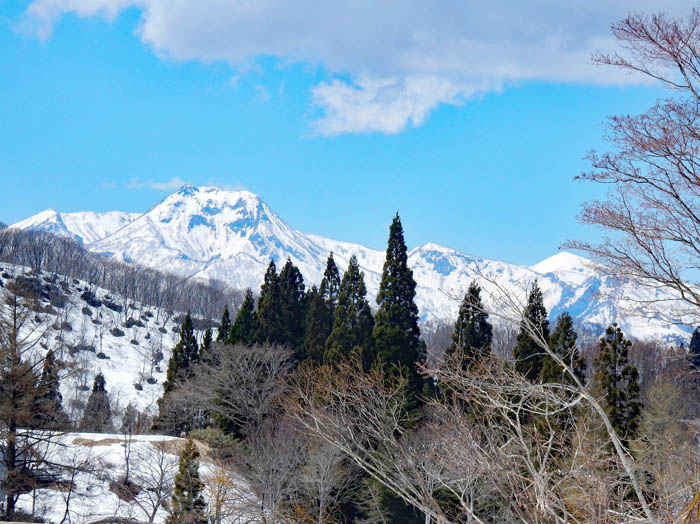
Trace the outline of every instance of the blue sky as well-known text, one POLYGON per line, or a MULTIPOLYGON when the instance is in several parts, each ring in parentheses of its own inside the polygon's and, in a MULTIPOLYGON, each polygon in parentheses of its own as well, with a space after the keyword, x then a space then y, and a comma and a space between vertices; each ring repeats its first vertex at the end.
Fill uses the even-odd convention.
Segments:
MULTIPOLYGON (((165 0, 6 0, 0 4, 0 218, 10 224, 49 207, 62 211, 146 211, 182 181, 256 192, 294 228, 383 249, 392 213, 400 211, 410 247, 432 241, 481 256, 530 265, 552 254, 565 239, 593 239, 601 233, 576 223, 579 203, 601 195, 600 190, 571 180, 587 166, 582 157, 589 148, 605 149, 602 123, 608 114, 641 112, 666 93, 653 86, 591 66, 587 58, 597 45, 612 46, 607 27, 633 5, 580 7, 571 12, 547 1, 532 2, 534 11, 510 13, 501 1, 465 12, 453 1, 437 2, 446 12, 427 15, 407 0, 392 12, 373 12, 372 3, 356 2, 338 27, 333 26, 336 14, 313 8, 312 1, 296 3, 308 9, 302 23, 296 10, 285 13, 284 2, 260 1, 251 12, 215 12, 226 2, 203 0, 198 5, 212 4, 206 14, 173 11, 165 0), (484 35, 490 22, 502 29, 484 35), (463 15, 464 27, 452 22, 463 15)), ((677 14, 688 12, 687 4, 678 1, 677 14)))

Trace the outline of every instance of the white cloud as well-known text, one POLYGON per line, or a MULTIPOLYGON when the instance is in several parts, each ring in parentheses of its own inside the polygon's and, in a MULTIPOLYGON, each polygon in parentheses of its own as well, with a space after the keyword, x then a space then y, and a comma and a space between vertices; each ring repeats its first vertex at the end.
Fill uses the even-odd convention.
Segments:
MULTIPOLYGON (((33 0, 25 12, 24 25, 45 39, 64 13, 111 18, 130 6, 142 11, 137 35, 159 55, 173 60, 225 61, 240 72, 249 69, 258 56, 274 56, 285 62, 321 65, 332 77, 313 88, 313 101, 323 112, 315 127, 318 132, 331 133, 376 131, 394 133, 409 125, 420 125, 439 104, 460 104, 474 93, 500 89, 515 83, 534 81, 619 85, 640 82, 640 77, 627 76, 613 69, 591 66, 589 58, 593 51, 614 48, 608 25, 635 10, 655 13, 661 7, 657 0, 644 0, 534 0, 527 2, 500 0, 478 2, 463 0, 384 0, 380 3, 373 0, 200 0, 196 2, 165 0, 33 0)), ((689 0, 665 0, 663 10, 678 17, 688 13, 695 3, 689 0)))
POLYGON ((419 126, 424 123, 429 113, 441 103, 457 104, 473 93, 473 87, 459 85, 449 80, 433 77, 412 77, 401 79, 395 77, 386 79, 363 78, 352 84, 336 80, 320 84, 313 89, 314 104, 322 108, 324 115, 315 122, 315 130, 321 134, 334 135, 345 133, 380 132, 391 134, 401 131, 408 124, 419 126))
POLYGON ((142 189, 146 188, 161 191, 167 191, 165 192, 173 191, 188 183, 179 177, 173 177, 168 180, 160 182, 151 180, 146 181, 142 181, 137 178, 131 178, 126 187, 129 189, 142 189))

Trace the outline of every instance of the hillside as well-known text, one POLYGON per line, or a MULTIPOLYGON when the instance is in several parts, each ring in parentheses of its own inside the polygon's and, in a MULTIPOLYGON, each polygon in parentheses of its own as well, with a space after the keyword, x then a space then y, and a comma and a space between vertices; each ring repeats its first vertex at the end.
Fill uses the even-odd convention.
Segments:
POLYGON ((32 288, 40 297, 37 310, 30 325, 23 328, 22 336, 39 342, 33 350, 42 353, 51 348, 70 368, 61 383, 64 407, 73 420, 77 421, 88 397, 94 376, 100 371, 104 374, 114 413, 119 414, 130 402, 140 411, 152 413, 160 396, 170 353, 179 336, 179 317, 173 313, 137 302, 82 281, 47 273, 36 274, 23 267, 0 264, 0 294, 4 295, 9 282, 20 282, 32 288))
MULTIPOLYGON (((29 513, 34 506, 34 514, 43 520, 57 523, 63 521, 78 523, 98 520, 105 517, 119 517, 161 523, 167 518, 173 481, 178 469, 178 456, 184 444, 184 439, 158 435, 143 435, 127 436, 123 434, 67 433, 55 439, 47 453, 48 461, 62 465, 63 482, 21 496, 18 507, 29 513), (129 464, 129 488, 124 487, 127 456, 129 464), (164 505, 156 504, 160 496, 164 505)), ((205 500, 211 507, 217 493, 225 492, 226 502, 230 504, 226 517, 233 519, 249 518, 257 501, 243 478, 219 467, 205 444, 197 443, 201 457, 199 471, 205 486, 204 493, 205 500)))

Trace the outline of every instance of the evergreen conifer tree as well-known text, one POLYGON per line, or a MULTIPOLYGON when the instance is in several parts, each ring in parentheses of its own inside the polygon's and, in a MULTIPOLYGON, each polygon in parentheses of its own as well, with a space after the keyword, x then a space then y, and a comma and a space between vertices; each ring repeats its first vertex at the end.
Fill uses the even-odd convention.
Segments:
POLYGON ((628 352, 631 342, 625 338, 623 332, 616 324, 612 324, 606 331, 600 342, 598 355, 594 361, 595 372, 594 379, 594 389, 603 399, 603 406, 615 430, 625 445, 636 436, 641 418, 640 386, 638 380, 638 370, 628 361, 628 352))
POLYGON ((700 327, 696 327, 692 334, 688 349, 688 358, 691 364, 695 370, 700 369, 700 327))
POLYGON ((88 399, 79 427, 81 431, 102 433, 112 429, 111 420, 111 409, 108 395, 106 389, 106 382, 103 374, 100 372, 95 377, 91 394, 88 399))
POLYGON ((174 348, 168 363, 166 378, 164 383, 163 396, 161 400, 172 391, 177 380, 188 376, 188 371, 192 364, 199 360, 199 349, 194 332, 191 316, 189 310, 184 319, 180 329, 180 339, 174 348))
POLYGON ((330 317, 332 319, 337 302, 340 290, 340 286, 341 280, 338 269, 333 257, 332 251, 327 259, 327 263, 323 278, 320 285, 319 292, 328 306, 330 317))
POLYGON ((327 340, 330 334, 332 326, 332 318, 328 304, 319 290, 314 285, 307 295, 306 299, 307 307, 306 332, 304 342, 304 353, 306 358, 310 358, 316 362, 322 362, 327 340))
POLYGON ((221 321, 218 329, 216 341, 220 342, 226 342, 229 337, 231 328, 231 324, 229 310, 228 305, 226 305, 223 312, 221 321))
POLYGON ((277 273, 275 262, 271 260, 266 271, 260 293, 257 305, 257 309, 258 329, 255 338, 257 342, 275 343, 280 344, 284 343, 284 331, 282 323, 282 317, 280 287, 280 279, 277 273))
MULTIPOLYGON (((397 212, 390 227, 385 260, 378 294, 376 300, 378 307, 374 320, 373 336, 377 361, 390 365, 387 369, 391 375, 402 374, 408 378, 407 409, 413 413, 417 413, 418 403, 418 394, 428 387, 429 383, 420 374, 417 366, 418 362, 425 359, 426 351, 425 344, 420 337, 418 322, 418 309, 415 303, 416 285, 412 271, 408 266, 408 259, 401 221, 397 212)), ((410 505, 386 490, 381 491, 381 506, 387 522, 396 523, 420 522, 421 516, 410 505)))
POLYGON ((467 369, 487 355, 490 351, 493 335, 492 325, 488 321, 488 315, 484 312, 480 295, 481 288, 476 281, 472 281, 459 309, 459 314, 455 325, 451 344, 447 351, 448 355, 457 352, 463 356, 463 366, 467 369))
POLYGON ((283 343, 293 349, 298 350, 303 343, 305 329, 305 287, 302 275, 298 268, 288 259, 281 271, 279 277, 280 284, 281 316, 281 321, 283 332, 283 343))
POLYGON ((378 305, 373 333, 378 359, 383 362, 408 367, 412 375, 417 376, 416 363, 425 358, 425 346, 420 337, 418 322, 418 309, 415 303, 416 285, 412 271, 408 266, 406 249, 401 221, 397 212, 391 224, 382 277, 376 301, 378 305))
POLYGON ((36 410, 37 416, 37 427, 44 429, 60 429, 68 426, 70 421, 63 409, 62 402, 62 396, 59 389, 60 383, 59 370, 59 366, 53 350, 49 350, 46 354, 39 383, 40 396, 38 400, 40 404, 36 410))
POLYGON ((201 345, 199 349, 199 359, 204 359, 208 358, 213 340, 213 335, 211 327, 207 327, 205 331, 203 336, 201 345))
POLYGON ((166 524, 207 524, 206 509, 206 504, 202 495, 204 485, 199 476, 199 453, 192 439, 188 439, 180 455, 178 472, 175 478, 172 500, 172 506, 170 514, 166 519, 166 524))
MULTIPOLYGON (((585 379, 585 363, 581 357, 577 347, 577 334, 574 328, 572 317, 567 313, 563 313, 558 318, 556 326, 549 339, 549 345, 550 349, 572 368, 577 378, 583 383, 585 379)), ((574 380, 551 356, 545 355, 540 372, 540 380, 544 383, 550 383, 573 384, 574 380)))
POLYGON ((539 377, 545 354, 539 343, 530 335, 530 328, 546 341, 550 338, 548 314, 543 302, 542 292, 536 282, 534 282, 528 295, 527 302, 513 354, 516 369, 530 380, 534 382, 539 377))
POLYGON ((257 316, 255 310, 255 303, 251 289, 247 289, 245 295, 243 302, 238 311, 230 332, 228 340, 231 344, 242 343, 248 345, 252 345, 255 341, 255 337, 258 330, 258 325, 257 316))
POLYGON ((331 333, 327 339, 323 358, 325 362, 335 362, 339 359, 348 356, 352 351, 360 352, 365 368, 369 368, 375 359, 373 334, 374 322, 369 304, 366 297, 366 287, 364 279, 364 274, 360 269, 356 257, 352 255, 347 269, 340 284, 337 306, 335 308, 331 333))

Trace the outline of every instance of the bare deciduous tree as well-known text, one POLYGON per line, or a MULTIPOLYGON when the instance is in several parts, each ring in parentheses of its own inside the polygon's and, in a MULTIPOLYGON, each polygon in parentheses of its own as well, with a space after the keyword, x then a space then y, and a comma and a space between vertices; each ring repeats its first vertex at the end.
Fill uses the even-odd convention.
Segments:
MULTIPOLYGON (((676 291, 688 307, 679 308, 678 316, 691 315, 697 320, 697 309, 700 304, 700 288, 696 272, 700 264, 700 123, 700 10, 694 9, 685 21, 673 19, 663 14, 648 16, 636 13, 611 26, 613 34, 626 51, 625 55, 601 54, 593 56, 596 62, 646 76, 679 93, 678 97, 657 102, 647 113, 635 116, 614 116, 609 119, 607 137, 614 151, 601 154, 594 151, 587 154, 593 169, 577 178, 607 186, 610 190, 606 199, 585 204, 579 219, 584 223, 598 226, 612 235, 600 243, 570 242, 566 246, 586 251, 603 263, 604 269, 616 275, 653 288, 669 288, 676 291)), ((656 300, 651 293, 649 302, 656 300)))

